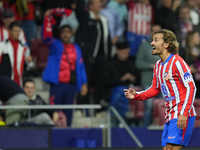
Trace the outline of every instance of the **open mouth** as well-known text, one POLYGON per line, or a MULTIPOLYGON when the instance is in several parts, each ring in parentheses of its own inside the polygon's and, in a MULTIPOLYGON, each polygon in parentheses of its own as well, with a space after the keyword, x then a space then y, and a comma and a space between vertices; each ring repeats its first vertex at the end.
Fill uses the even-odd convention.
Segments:
POLYGON ((155 46, 152 47, 154 51, 156 48, 155 46))

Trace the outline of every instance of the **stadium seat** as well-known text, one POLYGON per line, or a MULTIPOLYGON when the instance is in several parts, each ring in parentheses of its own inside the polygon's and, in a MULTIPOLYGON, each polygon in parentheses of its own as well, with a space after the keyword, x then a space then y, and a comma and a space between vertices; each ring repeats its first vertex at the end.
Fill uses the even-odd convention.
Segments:
POLYGON ((36 69, 38 69, 43 70, 46 66, 49 53, 49 47, 45 44, 41 41, 43 40, 37 39, 35 39, 31 41, 31 51, 35 65, 36 65, 36 69))
POLYGON ((143 118, 144 114, 144 101, 141 101, 131 100, 129 104, 130 106, 130 110, 133 111, 135 118, 143 118))
POLYGON ((166 108, 164 103, 162 102, 163 103, 159 102, 158 105, 158 116, 159 120, 158 118, 159 122, 159 125, 162 126, 165 124, 165 112, 166 108))
MULTIPOLYGON (((144 101, 130 100, 129 105, 130 109, 134 114, 135 118, 143 118, 144 114, 144 101)), ((133 89, 138 92, 138 91, 142 91, 142 90, 141 86, 134 86, 133 89)))
POLYGON ((161 104, 165 104, 165 100, 162 98, 157 98, 153 100, 153 124, 155 125, 159 125, 159 113, 158 108, 159 106, 157 105, 161 104))

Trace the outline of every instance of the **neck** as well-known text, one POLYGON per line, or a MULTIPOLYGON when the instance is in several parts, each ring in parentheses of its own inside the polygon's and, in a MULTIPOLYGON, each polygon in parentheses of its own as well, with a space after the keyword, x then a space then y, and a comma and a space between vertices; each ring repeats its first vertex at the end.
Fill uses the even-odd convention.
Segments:
POLYGON ((19 40, 17 39, 16 39, 11 36, 10 35, 10 40, 15 41, 19 40))
POLYGON ((166 50, 164 50, 162 54, 159 55, 160 59, 161 58, 163 64, 165 62, 167 58, 172 54, 170 53, 166 50))
POLYGON ((69 44, 71 42, 67 41, 69 42, 63 42, 63 44, 69 44))
POLYGON ((96 19, 99 19, 99 12, 93 11, 92 11, 94 14, 96 19))

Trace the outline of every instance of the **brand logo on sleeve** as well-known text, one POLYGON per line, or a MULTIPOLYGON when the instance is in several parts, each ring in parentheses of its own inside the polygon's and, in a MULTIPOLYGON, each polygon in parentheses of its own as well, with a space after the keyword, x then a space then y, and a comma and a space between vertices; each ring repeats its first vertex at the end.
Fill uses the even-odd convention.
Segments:
POLYGON ((192 76, 189 72, 185 72, 187 73, 184 73, 184 80, 187 82, 189 82, 193 80, 192 76))
POLYGON ((172 137, 168 136, 168 139, 172 139, 176 137, 174 136, 172 137))

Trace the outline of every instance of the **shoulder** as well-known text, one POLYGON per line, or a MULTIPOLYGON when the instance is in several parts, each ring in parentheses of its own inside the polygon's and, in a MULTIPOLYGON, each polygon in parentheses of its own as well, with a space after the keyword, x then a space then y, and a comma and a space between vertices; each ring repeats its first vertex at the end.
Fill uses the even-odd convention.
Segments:
POLYGON ((107 21, 107 18, 103 15, 99 14, 99 16, 102 22, 103 21, 107 21))
POLYGON ((175 54, 174 57, 174 61, 175 63, 179 61, 180 62, 185 62, 183 58, 177 54, 175 54))
POLYGON ((117 2, 112 0, 108 2, 107 6, 117 6, 117 2))
POLYGON ((156 61, 154 69, 155 68, 157 68, 159 64, 160 66, 161 62, 161 59, 160 59, 156 61))

